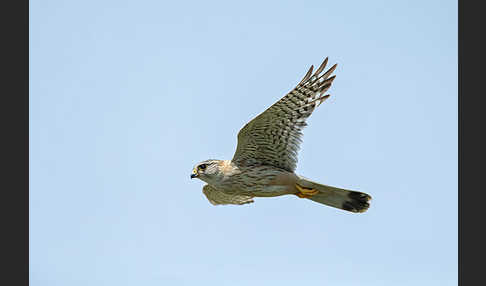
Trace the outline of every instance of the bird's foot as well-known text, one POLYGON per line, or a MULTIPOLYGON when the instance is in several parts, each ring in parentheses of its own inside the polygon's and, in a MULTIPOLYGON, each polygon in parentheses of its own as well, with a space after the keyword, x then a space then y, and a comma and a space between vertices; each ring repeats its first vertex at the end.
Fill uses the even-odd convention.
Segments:
POLYGON ((297 184, 296 183, 296 187, 299 192, 294 195, 298 196, 300 198, 309 198, 318 193, 319 193, 319 191, 315 189, 311 188, 308 188, 300 186, 297 184))

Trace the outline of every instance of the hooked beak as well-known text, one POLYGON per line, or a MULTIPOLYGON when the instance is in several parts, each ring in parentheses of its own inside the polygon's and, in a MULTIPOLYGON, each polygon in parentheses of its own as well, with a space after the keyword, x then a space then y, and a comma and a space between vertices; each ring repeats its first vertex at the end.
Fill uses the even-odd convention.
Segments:
POLYGON ((194 168, 191 175, 190 176, 191 179, 196 178, 200 175, 198 173, 196 169, 197 168, 194 168))

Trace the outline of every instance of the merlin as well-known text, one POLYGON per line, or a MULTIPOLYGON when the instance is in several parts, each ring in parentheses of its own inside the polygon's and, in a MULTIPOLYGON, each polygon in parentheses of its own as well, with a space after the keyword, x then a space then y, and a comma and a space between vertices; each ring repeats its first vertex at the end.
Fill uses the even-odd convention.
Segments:
POLYGON ((337 63, 323 73, 328 61, 327 57, 314 74, 312 65, 298 85, 282 98, 249 122, 239 131, 236 152, 231 160, 222 160, 210 159, 199 163, 194 167, 190 177, 199 179, 207 183, 203 188, 203 193, 212 205, 243 204, 252 203, 254 197, 272 197, 286 195, 293 195, 336 208, 357 213, 365 212, 368 208, 371 196, 365 193, 330 186, 317 183, 294 173, 296 168, 298 151, 302 138, 302 131, 307 124, 306 120, 318 106, 331 95, 324 95, 335 79, 335 75, 331 75, 337 67, 337 63))

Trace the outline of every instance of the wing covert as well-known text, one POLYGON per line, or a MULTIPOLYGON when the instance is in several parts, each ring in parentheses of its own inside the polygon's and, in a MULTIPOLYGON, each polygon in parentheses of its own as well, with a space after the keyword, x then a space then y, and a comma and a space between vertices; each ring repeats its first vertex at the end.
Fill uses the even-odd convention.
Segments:
POLYGON ((218 190, 207 184, 203 187, 203 192, 211 204, 216 205, 220 205, 233 204, 240 205, 254 202, 251 196, 241 195, 230 195, 222 192, 218 190))

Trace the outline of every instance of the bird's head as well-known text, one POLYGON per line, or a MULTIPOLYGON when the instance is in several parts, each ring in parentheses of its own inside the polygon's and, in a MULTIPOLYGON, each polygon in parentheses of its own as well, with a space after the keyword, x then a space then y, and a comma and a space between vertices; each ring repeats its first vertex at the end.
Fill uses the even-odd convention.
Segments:
POLYGON ((201 162, 195 165, 190 176, 192 180, 192 178, 198 178, 206 182, 209 182, 215 179, 220 173, 220 165, 222 161, 220 160, 209 159, 201 162))

